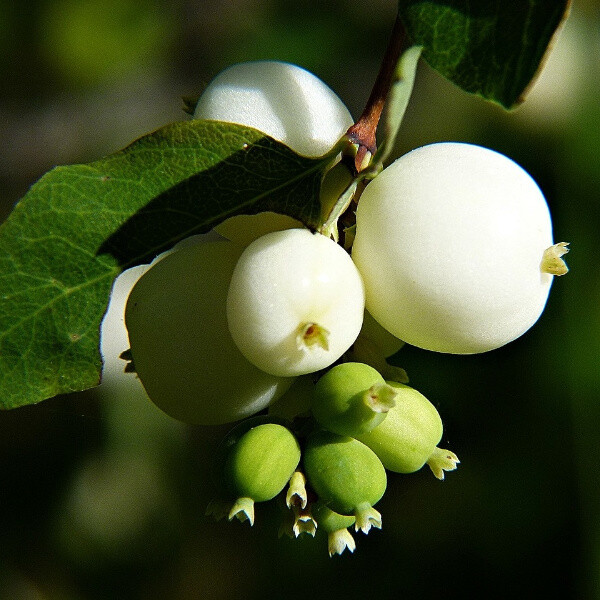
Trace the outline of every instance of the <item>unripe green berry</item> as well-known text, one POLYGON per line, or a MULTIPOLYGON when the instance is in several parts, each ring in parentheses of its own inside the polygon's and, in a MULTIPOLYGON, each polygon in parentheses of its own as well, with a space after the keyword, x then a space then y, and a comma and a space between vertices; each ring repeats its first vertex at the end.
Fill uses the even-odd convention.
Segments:
POLYGON ((443 431, 442 421, 436 408, 428 399, 416 390, 402 383, 390 382, 388 383, 397 390, 396 404, 388 413, 382 424, 370 432, 358 435, 357 438, 374 451, 381 460, 384 466, 391 471, 401 473, 411 473, 420 469, 425 463, 429 463, 436 477, 443 479, 443 471, 455 469, 458 458, 453 453, 436 447, 441 439, 443 431))
POLYGON ((213 455, 211 465, 211 473, 213 481, 215 495, 207 507, 206 514, 212 515, 216 521, 228 516, 232 508, 233 504, 231 497, 232 493, 225 474, 225 465, 231 449, 235 446, 242 436, 252 429, 260 425, 272 423, 277 421, 267 415, 261 414, 244 419, 240 421, 232 428, 228 431, 216 449, 213 455))
POLYGON ((329 556, 336 554, 342 554, 345 549, 354 552, 356 545, 354 540, 348 529, 350 527, 355 524, 356 518, 350 515, 341 515, 333 511, 321 502, 317 502, 312 508, 312 514, 317 523, 318 528, 326 532, 328 536, 328 546, 329 556))
POLYGON ((365 364, 354 362, 337 364, 321 377, 315 386, 312 413, 321 426, 340 435, 355 436, 372 430, 384 420, 388 411, 395 405, 396 390, 388 385, 378 371, 365 364))
POLYGON ((229 515, 230 520, 236 516, 242 520, 249 519, 251 526, 254 521, 254 502, 262 502, 270 500, 282 491, 292 476, 300 460, 300 447, 295 437, 287 428, 277 424, 268 423, 256 426, 242 435, 228 452, 224 467, 224 481, 229 492, 237 499, 229 515))
POLYGON ((347 515, 354 515, 356 519, 355 528, 367 533, 372 526, 381 528, 381 516, 372 506, 378 502, 385 492, 387 481, 385 469, 376 454, 365 445, 353 438, 342 436, 326 431, 320 431, 311 435, 307 440, 304 456, 305 473, 309 482, 317 494, 320 501, 336 512, 347 515))
POLYGON ((267 414, 258 414, 242 420, 237 423, 229 430, 221 441, 215 454, 213 460, 215 471, 219 480, 221 479, 224 466, 230 451, 247 432, 260 425, 275 423, 286 427, 289 421, 267 414))

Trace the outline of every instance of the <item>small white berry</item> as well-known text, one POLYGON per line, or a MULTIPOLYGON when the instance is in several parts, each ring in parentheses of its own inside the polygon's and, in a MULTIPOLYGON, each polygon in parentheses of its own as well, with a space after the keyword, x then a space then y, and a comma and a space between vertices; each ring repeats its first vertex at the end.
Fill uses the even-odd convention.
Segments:
POLYGON ((361 328, 364 308, 364 293, 361 278, 349 255, 337 244, 328 238, 305 229, 291 229, 267 234, 248 246, 238 261, 231 280, 227 301, 227 314, 230 332, 239 349, 252 364, 273 375, 288 376, 310 373, 327 367, 340 357, 354 342, 361 328))

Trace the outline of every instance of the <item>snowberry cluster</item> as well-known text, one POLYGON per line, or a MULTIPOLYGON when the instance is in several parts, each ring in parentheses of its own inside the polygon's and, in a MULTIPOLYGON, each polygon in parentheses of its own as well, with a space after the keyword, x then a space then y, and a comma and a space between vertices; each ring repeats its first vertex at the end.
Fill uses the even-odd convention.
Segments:
MULTIPOLYGON (((223 441, 220 455, 217 499, 209 506, 212 514, 254 522, 254 504, 284 495, 288 510, 284 530, 294 536, 322 529, 328 534, 330 555, 356 547, 348 527, 366 532, 381 525, 381 516, 374 507, 386 491, 386 471, 409 474, 428 464, 438 479, 459 463, 455 453, 437 448, 444 430, 437 409, 421 394, 407 385, 404 370, 389 365, 385 359, 399 350, 404 342, 429 350, 462 354, 490 351, 520 336, 535 323, 543 310, 554 274, 565 272, 565 244, 553 245, 550 216, 544 197, 532 178, 511 160, 491 150, 467 144, 440 143, 413 150, 386 168, 366 186, 357 206, 354 242, 350 253, 332 239, 272 213, 230 220, 218 228, 221 239, 187 245, 161 258, 140 278, 129 296, 125 315, 134 366, 151 400, 171 416, 189 423, 216 424, 239 422, 223 441)), ((297 66, 273 62, 256 62, 233 66, 216 77, 199 100, 194 118, 223 120, 256 127, 304 156, 319 156, 330 150, 353 122, 345 106, 319 79, 297 66)))

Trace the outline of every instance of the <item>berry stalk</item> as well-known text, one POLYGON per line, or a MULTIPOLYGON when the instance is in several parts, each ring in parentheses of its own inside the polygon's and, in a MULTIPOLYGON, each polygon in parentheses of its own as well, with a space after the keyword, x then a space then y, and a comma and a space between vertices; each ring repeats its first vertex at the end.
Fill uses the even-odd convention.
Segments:
POLYGON ((358 144, 358 150, 354 160, 354 167, 358 173, 368 166, 370 159, 377 151, 376 131, 393 81, 397 63, 402 52, 406 47, 408 37, 404 27, 397 16, 392 32, 379 72, 364 110, 357 122, 348 129, 347 134, 352 143, 358 144))

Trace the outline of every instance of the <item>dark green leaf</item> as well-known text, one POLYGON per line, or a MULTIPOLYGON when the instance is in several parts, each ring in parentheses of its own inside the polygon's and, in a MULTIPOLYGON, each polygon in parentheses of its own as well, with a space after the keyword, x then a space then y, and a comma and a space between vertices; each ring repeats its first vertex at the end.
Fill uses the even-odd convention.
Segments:
POLYGON ((258 131, 236 125, 204 121, 192 121, 173 124, 140 139, 122 151, 94 163, 54 168, 35 184, 0 228, 0 408, 11 408, 34 403, 61 393, 85 389, 98 384, 100 372, 99 325, 108 301, 112 282, 123 268, 146 262, 184 237, 206 231, 231 215, 272 210, 297 218, 310 227, 317 227, 320 215, 319 190, 323 172, 329 165, 332 156, 315 159, 302 158, 258 131))
POLYGON ((570 0, 399 0, 399 14, 413 42, 424 47, 423 58, 438 72, 465 90, 496 102, 510 109, 523 100, 527 89, 537 71, 554 34, 567 12, 570 0))

